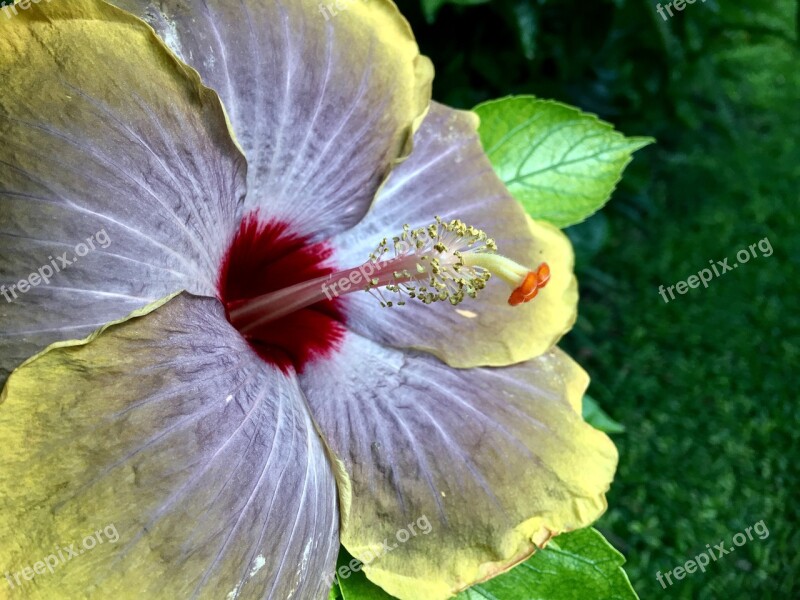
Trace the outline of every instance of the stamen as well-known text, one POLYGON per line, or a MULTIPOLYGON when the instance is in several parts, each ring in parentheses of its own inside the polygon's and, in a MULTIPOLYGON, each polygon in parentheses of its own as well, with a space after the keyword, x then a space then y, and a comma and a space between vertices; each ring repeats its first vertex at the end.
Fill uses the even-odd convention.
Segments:
MULTIPOLYGON (((491 275, 489 271, 479 266, 475 267, 465 264, 465 255, 496 252, 496 245, 485 233, 458 220, 446 222, 437 217, 436 222, 426 227, 412 230, 408 225, 404 225, 402 234, 392 239, 394 255, 390 260, 394 269, 393 275, 394 281, 386 286, 387 290, 419 300, 426 304, 446 300, 456 306, 467 296, 474 298, 479 290, 484 288, 491 275)), ((371 260, 378 265, 382 264, 385 255, 390 252, 388 240, 384 239, 370 256, 371 260)))
POLYGON ((492 275, 496 275, 513 289, 507 303, 514 306, 531 301, 550 279, 550 268, 543 262, 535 272, 506 257, 496 254, 497 246, 485 233, 458 220, 445 222, 437 216, 435 222, 423 228, 413 229, 404 224, 402 234, 389 240, 385 237, 363 265, 292 286, 263 296, 230 304, 228 310, 231 321, 241 332, 246 333, 266 323, 316 303, 360 290, 370 292, 383 307, 404 306, 406 297, 428 304, 447 300, 454 306, 460 304, 466 297, 475 298, 480 290, 484 289, 492 275), (385 298, 381 289, 400 295, 400 300, 392 301, 385 298))

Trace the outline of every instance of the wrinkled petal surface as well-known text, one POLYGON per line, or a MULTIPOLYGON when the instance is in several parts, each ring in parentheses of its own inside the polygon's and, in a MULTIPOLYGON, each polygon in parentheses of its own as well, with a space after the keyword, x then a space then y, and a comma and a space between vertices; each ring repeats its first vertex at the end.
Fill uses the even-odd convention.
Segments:
POLYGON ((507 569, 526 557, 556 534, 588 525, 606 509, 605 496, 616 466, 617 452, 610 439, 581 420, 580 401, 589 379, 579 366, 557 348, 518 366, 454 371, 430 355, 385 348, 351 334, 336 359, 311 365, 300 379, 316 421, 333 455, 341 461, 348 478, 340 477, 340 504, 342 512, 342 542, 351 554, 365 562, 367 576, 401 600, 436 600, 507 569), (424 533, 426 519, 430 524, 429 533, 424 533), (418 534, 407 536, 413 526, 418 534))
POLYGON ((181 65, 143 22, 105 3, 85 0, 33 5, 12 19, 0 18, 0 143, 0 286, 0 360, 0 388, 11 370, 54 341, 83 337, 101 326, 182 288, 197 294, 214 294, 220 259, 236 229, 245 187, 245 162, 230 135, 218 97, 200 84, 199 76, 181 65))
POLYGON ((420 55, 409 26, 391 1, 347 2, 348 8, 333 16, 316 0, 227 0, 183 1, 115 0, 118 5, 146 19, 185 62, 199 71, 205 83, 220 93, 238 139, 247 155, 249 167, 247 207, 260 210, 263 218, 289 223, 295 233, 322 239, 357 222, 365 214, 395 162, 411 150, 412 133, 429 104, 433 70, 429 60, 420 55))
POLYGON ((352 294, 346 297, 348 324, 353 330, 382 344, 430 352, 454 367, 503 366, 524 361, 546 352, 572 327, 577 313, 577 283, 573 273, 574 255, 569 239, 552 225, 531 221, 495 174, 481 146, 476 130, 478 121, 475 115, 434 104, 416 137, 414 150, 410 158, 394 171, 370 213, 357 227, 336 237, 332 243, 336 250, 335 261, 345 268, 363 264, 382 238, 400 234, 405 223, 414 228, 431 224, 437 215, 446 220, 457 218, 484 231, 497 241, 500 253, 534 269, 544 260, 551 266, 551 280, 533 301, 516 307, 509 306, 507 301, 511 291, 508 285, 495 277, 474 301, 468 299, 455 309, 447 302, 426 305, 412 299, 403 307, 383 308, 370 294, 352 294))
POLYGON ((12 575, 71 544, 86 551, 23 583, 18 591, 26 598, 213 599, 320 599, 328 596, 323 576, 333 570, 339 545, 335 481, 296 380, 264 364, 225 320, 220 303, 183 294, 145 316, 105 328, 90 342, 62 343, 26 363, 10 377, 0 402, 0 540, 0 562, 12 575), (119 538, 101 534, 103 543, 87 549, 85 538, 113 527, 119 538))

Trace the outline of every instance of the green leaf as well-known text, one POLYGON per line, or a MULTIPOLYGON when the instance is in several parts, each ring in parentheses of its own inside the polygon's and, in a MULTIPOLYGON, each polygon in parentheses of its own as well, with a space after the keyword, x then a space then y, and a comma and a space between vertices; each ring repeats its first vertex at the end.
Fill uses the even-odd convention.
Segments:
POLYGON ((592 397, 585 395, 583 399, 583 416, 584 420, 595 428, 606 433, 621 433, 625 431, 625 427, 612 419, 601 409, 599 405, 592 397))
POLYGON ((625 561, 624 557, 608 543, 600 533, 592 527, 560 535, 549 543, 545 549, 537 551, 533 556, 513 569, 486 582, 475 586, 456 596, 457 600, 573 600, 597 599, 608 600, 634 600, 638 598, 621 566, 625 561))
POLYGON ((394 597, 388 594, 368 580, 361 569, 361 563, 350 555, 342 545, 337 563, 337 578, 341 594, 342 600, 394 600, 394 597))
POLYGON ((652 143, 652 138, 628 138, 613 129, 611 125, 567 105, 530 96, 515 96, 480 104, 474 110, 481 117, 480 137, 495 170, 513 195, 533 218, 545 220, 562 228, 582 221, 606 204, 635 151, 652 143))
POLYGON ((449 3, 461 6, 468 6, 488 3, 491 0, 421 0, 422 8, 427 21, 430 23, 434 22, 438 13, 442 6, 449 3))
MULTIPOLYGON (((456 600, 583 600, 589 598, 596 598, 606 600, 637 600, 638 598, 622 568, 625 560, 621 553, 612 547, 598 531, 592 527, 560 535, 526 561, 511 570, 488 581, 474 586, 456 596, 456 600)), ((361 570, 360 564, 342 546, 337 565, 337 576, 342 600, 394 600, 391 596, 369 581, 361 570)), ((331 595, 331 600, 339 597, 331 595)))
POLYGON ((337 581, 335 581, 329 593, 328 600, 340 600, 342 597, 341 591, 337 581))

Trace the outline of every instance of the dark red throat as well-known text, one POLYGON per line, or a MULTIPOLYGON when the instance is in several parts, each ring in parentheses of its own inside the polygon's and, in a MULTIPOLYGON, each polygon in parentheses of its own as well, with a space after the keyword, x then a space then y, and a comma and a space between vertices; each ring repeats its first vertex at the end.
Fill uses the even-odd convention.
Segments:
MULTIPOLYGON (((256 213, 252 213, 243 220, 239 231, 227 252, 221 269, 218 287, 221 301, 226 305, 272 292, 334 272, 334 268, 323 266, 331 257, 333 251, 327 243, 310 244, 308 238, 293 234, 289 226, 278 221, 261 221, 256 213)), ((295 371, 300 373, 310 361, 326 357, 339 348, 345 333, 345 319, 340 299, 321 302, 268 323, 247 334, 248 342, 265 361, 278 367, 285 372, 295 371)))

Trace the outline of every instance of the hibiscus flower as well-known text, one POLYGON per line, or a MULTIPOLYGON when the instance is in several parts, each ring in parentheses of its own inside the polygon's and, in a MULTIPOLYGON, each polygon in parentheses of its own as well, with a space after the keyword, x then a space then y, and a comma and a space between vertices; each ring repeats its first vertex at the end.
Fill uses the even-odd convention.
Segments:
POLYGON ((430 102, 432 67, 420 54, 406 22, 389 2, 356 3, 335 19, 325 19, 312 0, 119 1, 73 0, 38 5, 0 23, 0 282, 14 292, 0 302, 0 445, 0 564, 11 589, 29 598, 325 598, 341 544, 364 563, 368 578, 403 600, 439 599, 514 566, 559 533, 585 526, 601 515, 618 457, 611 440, 582 421, 580 407, 588 377, 555 344, 574 322, 577 298, 570 244, 560 230, 528 219, 492 171, 476 135, 477 117, 430 102), (431 527, 398 543, 396 532, 422 522, 431 527), (111 527, 119 539, 100 536, 111 527))

